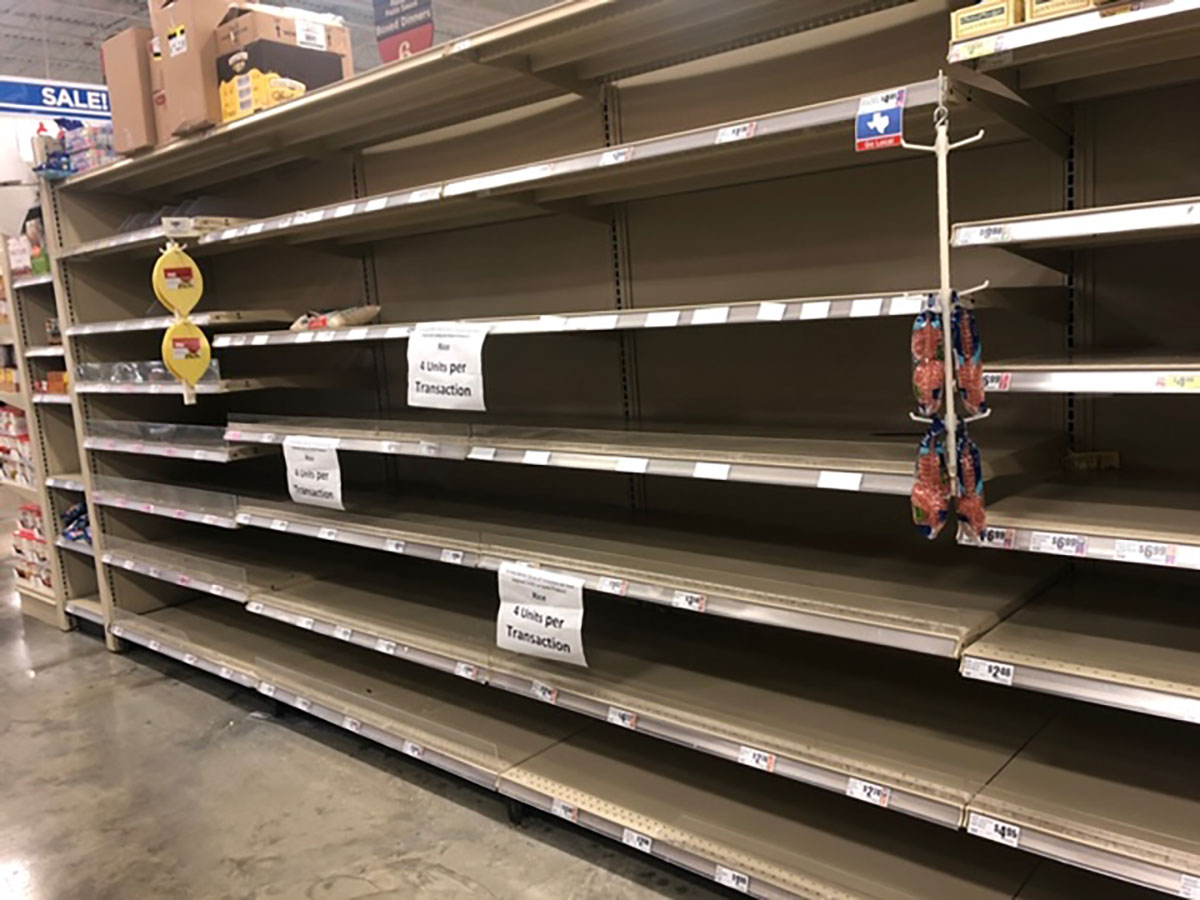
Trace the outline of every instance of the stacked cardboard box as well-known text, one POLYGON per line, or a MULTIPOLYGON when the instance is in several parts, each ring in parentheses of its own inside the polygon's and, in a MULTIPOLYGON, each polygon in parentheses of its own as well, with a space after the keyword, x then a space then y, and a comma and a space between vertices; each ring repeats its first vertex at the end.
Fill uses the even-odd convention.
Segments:
POLYGON ((1104 5, 1110 0, 979 0, 979 2, 951 12, 953 40, 963 40, 1008 29, 1024 22, 1033 22, 1079 12, 1104 5))
POLYGON ((151 28, 130 28, 107 40, 102 49, 105 77, 110 90, 116 151, 128 154, 273 106, 313 89, 352 75, 353 64, 349 33, 339 17, 231 0, 149 0, 151 28), (218 68, 219 58, 228 86, 223 93, 218 68), (223 95, 230 95, 231 101, 223 105, 223 95))

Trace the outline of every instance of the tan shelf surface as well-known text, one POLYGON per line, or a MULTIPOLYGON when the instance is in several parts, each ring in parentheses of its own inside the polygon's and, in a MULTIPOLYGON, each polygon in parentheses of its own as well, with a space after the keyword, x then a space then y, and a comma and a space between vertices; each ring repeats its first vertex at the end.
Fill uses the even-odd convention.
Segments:
MULTIPOLYGON (((1037 861, 945 829, 886 816, 859 804, 635 734, 601 725, 515 697, 485 691, 463 679, 372 658, 370 654, 251 617, 218 600, 198 600, 139 616, 119 614, 113 630, 121 637, 258 690, 310 714, 414 757, 719 881, 767 898, 856 896, 893 900, 940 896, 979 900, 1011 899, 1032 884, 1037 861)), ((1051 884, 1047 900, 1067 897, 1051 884)), ((1065 875, 1067 887, 1079 883, 1065 875)))
POLYGON ((107 451, 141 455, 148 455, 208 462, 227 463, 241 459, 264 455, 272 450, 268 447, 222 445, 211 442, 204 443, 181 440, 158 440, 148 437, 141 439, 87 435, 82 444, 89 450, 107 451))
POLYGON ((1200 781, 1196 777, 1196 760, 1200 750, 1200 732, 1174 722, 1083 707, 1054 720, 1015 757, 970 804, 970 810, 1019 828, 1016 846, 1175 895, 1187 896, 1187 885, 1200 874, 1200 781))
POLYGON ((17 393, 0 392, 0 404, 5 404, 17 407, 23 409, 27 407, 28 403, 22 395, 17 393))
POLYGON ((89 597, 73 599, 66 602, 66 609, 67 613, 100 625, 104 625, 104 610, 98 594, 89 597))
POLYGON ((1076 558, 1087 558, 1200 570, 1200 494, 1189 492, 1168 481, 1113 473, 1106 477, 1072 479, 1041 484, 990 504, 988 512, 988 526, 978 540, 960 531, 959 542, 994 549, 1018 550, 1076 558))
POLYGON ((36 486, 17 483, 6 479, 0 478, 0 487, 11 491, 30 501, 40 502, 40 491, 36 486))
MULTIPOLYGON (((431 423, 412 421, 258 417, 253 421, 232 417, 225 437, 232 441, 279 444, 289 437, 313 436, 338 438, 339 449, 368 452, 684 477, 907 495, 911 489, 917 434, 844 434, 814 431, 807 437, 759 436, 672 431, 668 432, 431 423)), ((990 437, 984 462, 988 478, 1017 472, 1053 472, 1064 451, 1061 439, 998 434, 990 437)))
POLYGON ((910 545, 872 547, 872 555, 747 540, 631 522, 549 516, 477 506, 423 502, 412 498, 351 502, 356 512, 338 512, 290 503, 243 498, 238 504, 237 523, 460 565, 495 570, 505 561, 530 562, 582 578, 587 588, 703 612, 947 656, 957 656, 964 643, 986 631, 1035 592, 1053 572, 1053 567, 1007 563, 991 566, 982 560, 925 556, 920 562, 910 545))
POLYGON ((1197 619, 1194 592, 1182 586, 1148 583, 1145 578, 1107 573, 1073 577, 1027 604, 967 648, 962 659, 965 674, 991 661, 1010 666, 999 674, 1003 683, 1200 724, 1200 623, 1197 619))
MULTIPOLYGON (((288 323, 294 319, 295 315, 284 310, 220 310, 196 312, 189 316, 196 325, 208 328, 223 329, 255 324, 276 323, 288 323)), ((65 329, 64 334, 71 337, 165 329, 173 323, 173 318, 169 316, 146 317, 73 324, 65 329)))
POLYGON ((219 534, 207 535, 178 535, 153 543, 129 540, 106 535, 102 561, 107 565, 237 601, 244 601, 252 592, 279 590, 337 569, 341 565, 337 561, 296 557, 294 543, 281 543, 272 535, 258 535, 249 543, 239 536, 231 539, 219 534))
POLYGON ((46 480, 48 486, 62 489, 83 492, 84 488, 83 474, 79 473, 68 473, 66 474, 48 476, 46 480))
POLYGON ((614 708, 635 714, 637 730, 738 762, 750 749, 770 753, 774 773, 845 794, 853 777, 884 788, 890 795, 886 806, 957 829, 967 802, 1045 721, 1058 704, 1031 702, 1029 696, 1007 695, 981 705, 981 687, 950 679, 945 663, 890 651, 848 650, 842 642, 805 638, 755 625, 714 622, 681 613, 663 618, 643 609, 588 601, 583 643, 591 668, 575 667, 499 649, 495 645, 496 578, 480 573, 452 572, 411 565, 372 574, 342 573, 335 578, 304 581, 282 590, 253 592, 246 607, 252 612, 452 674, 464 662, 492 686, 606 720, 614 708))
POLYGON ((168 183, 195 189, 303 158, 327 159, 329 154, 429 130, 577 91, 594 98, 602 81, 894 5, 885 1, 811 0, 802 5, 782 4, 774 0, 745 0, 735 8, 715 0, 573 0, 522 16, 308 94, 281 106, 69 179, 65 189, 141 191, 168 183), (406 109, 404 117, 380 117, 382 104, 406 109))

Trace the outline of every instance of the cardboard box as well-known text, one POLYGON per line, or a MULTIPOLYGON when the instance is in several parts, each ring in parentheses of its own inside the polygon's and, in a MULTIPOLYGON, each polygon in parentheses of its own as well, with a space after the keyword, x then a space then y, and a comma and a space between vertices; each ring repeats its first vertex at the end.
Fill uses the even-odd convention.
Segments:
POLYGON ((1026 18, 1030 21, 1041 20, 1084 11, 1094 8, 1093 0, 1026 0, 1026 18))
POLYGON ((273 41, 317 51, 333 53, 340 57, 342 78, 353 77, 353 60, 350 33, 339 16, 303 12, 294 8, 283 8, 251 2, 231 3, 217 33, 218 56, 223 57, 239 49, 246 49, 259 40, 273 41))
POLYGON ((151 23, 154 37, 158 39, 162 54, 163 82, 166 100, 162 117, 165 124, 165 135, 181 135, 216 124, 221 119, 215 65, 217 56, 216 29, 229 7, 229 0, 150 0, 151 23))
POLYGON ((154 37, 148 42, 146 50, 150 61, 149 64, 152 112, 154 120, 158 144, 166 143, 172 136, 169 126, 167 111, 167 99, 165 91, 161 46, 158 38, 154 37))
POLYGON ((131 27, 104 41, 101 50, 102 65, 111 105, 114 149, 119 153, 127 154, 154 146, 156 139, 155 123, 151 100, 150 61, 145 48, 153 33, 148 28, 131 27))
POLYGON ((987 0, 952 12, 952 34, 955 41, 964 40, 1008 29, 1023 21, 1026 0, 987 0))

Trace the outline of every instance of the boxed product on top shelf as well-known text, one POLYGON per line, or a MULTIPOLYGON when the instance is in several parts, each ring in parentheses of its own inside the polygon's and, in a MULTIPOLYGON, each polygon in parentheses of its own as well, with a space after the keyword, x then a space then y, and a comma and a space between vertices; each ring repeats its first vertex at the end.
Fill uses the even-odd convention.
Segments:
POLYGON ((253 3, 232 4, 217 30, 217 71, 222 121, 232 121, 296 98, 312 90, 354 75, 349 33, 339 17, 327 15, 299 15, 298 11, 253 3))
POLYGON ((161 61, 152 58, 152 30, 142 27, 131 27, 106 40, 101 47, 101 63, 112 109, 113 147, 119 154, 127 154, 156 145, 157 135, 153 105, 153 81, 151 75, 151 66, 161 69, 161 61))
POLYGON ((70 387, 70 374, 64 370, 52 370, 45 373, 45 378, 34 380, 33 387, 35 393, 56 394, 68 394, 70 387))
POLYGON ((61 130, 59 136, 51 142, 44 162, 35 167, 35 171, 44 178, 51 180, 59 180, 103 166, 119 158, 113 147, 112 123, 86 125, 78 120, 62 118, 55 120, 61 130))

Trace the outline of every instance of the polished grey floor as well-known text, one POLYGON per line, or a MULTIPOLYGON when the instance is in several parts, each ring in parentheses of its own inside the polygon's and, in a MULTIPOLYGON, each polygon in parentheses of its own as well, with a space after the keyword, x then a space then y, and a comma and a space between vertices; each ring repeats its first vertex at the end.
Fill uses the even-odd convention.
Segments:
POLYGON ((712 900, 725 892, 609 842, 539 815, 514 828, 499 797, 298 713, 277 713, 268 699, 142 649, 111 655, 97 635, 61 632, 20 615, 10 598, 0 604, 0 900, 189 900, 195 898, 338 900, 521 898, 525 900, 647 900, 660 897, 712 900))

